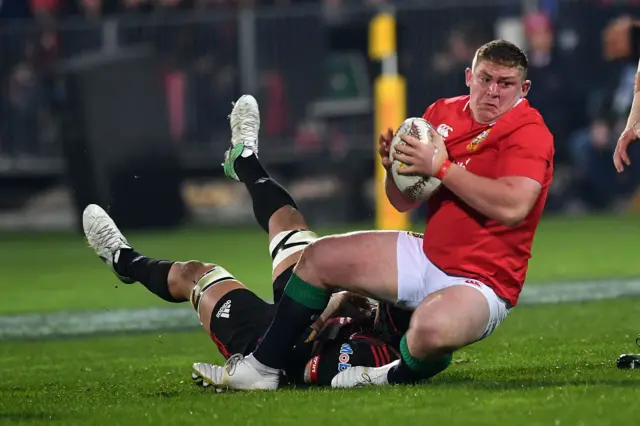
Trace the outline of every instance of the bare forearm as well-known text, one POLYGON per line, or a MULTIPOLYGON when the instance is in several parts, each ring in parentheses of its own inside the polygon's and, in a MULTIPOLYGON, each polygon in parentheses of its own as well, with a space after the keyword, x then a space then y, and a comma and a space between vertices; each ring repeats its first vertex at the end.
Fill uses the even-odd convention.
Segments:
POLYGON ((478 176, 456 165, 452 165, 443 180, 444 185, 467 204, 482 214, 503 224, 510 226, 519 223, 527 213, 522 211, 523 207, 517 190, 506 183, 498 180, 478 176))
POLYGON ((638 71, 635 76, 634 95, 632 104, 627 123, 626 127, 627 129, 632 128, 640 121, 640 60, 638 66, 638 71))
POLYGON ((397 187, 394 182, 392 176, 387 172, 385 183, 385 191, 388 199, 392 206, 397 210, 401 212, 405 212, 410 210, 415 207, 416 207, 417 203, 405 197, 402 193, 397 187))

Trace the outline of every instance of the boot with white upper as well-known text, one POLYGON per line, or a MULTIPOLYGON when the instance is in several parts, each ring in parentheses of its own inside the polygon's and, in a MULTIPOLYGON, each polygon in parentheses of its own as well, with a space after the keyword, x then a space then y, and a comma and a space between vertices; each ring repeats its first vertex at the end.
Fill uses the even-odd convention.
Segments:
POLYGON ((85 209, 83 213, 83 227, 86 239, 101 260, 107 265, 120 281, 127 284, 135 283, 135 281, 118 273, 114 266, 117 262, 120 254, 120 250, 132 248, 109 215, 100 206, 93 204, 89 204, 85 209))
POLYGON ((233 109, 229 116, 231 131, 231 146, 225 153, 225 160, 223 164, 225 175, 231 179, 240 181, 234 169, 234 164, 236 159, 241 156, 245 157, 258 154, 258 137, 260 125, 260 116, 258 104, 255 98, 250 95, 242 95, 233 105, 233 109))

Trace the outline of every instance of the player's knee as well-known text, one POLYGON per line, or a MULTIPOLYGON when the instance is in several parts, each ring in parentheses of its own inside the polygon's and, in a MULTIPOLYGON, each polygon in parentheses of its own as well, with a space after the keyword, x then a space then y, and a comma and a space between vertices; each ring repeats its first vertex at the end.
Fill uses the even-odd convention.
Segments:
POLYGON ((192 260, 185 262, 178 262, 179 268, 179 275, 181 279, 186 280, 190 282, 196 282, 202 275, 215 266, 214 264, 206 263, 200 261, 192 260))
POLYGON ((431 318, 427 321, 416 318, 416 321, 412 320, 407 335, 407 343, 411 354, 417 358, 423 358, 450 353, 458 349, 458 345, 455 341, 454 334, 446 320, 435 318, 431 318))
POLYGON ((306 247, 307 247, 318 239, 318 235, 313 232, 305 229, 299 229, 280 232, 272 239, 269 245, 269 249, 272 260, 272 267, 274 272, 278 266, 284 262, 290 262, 293 256, 299 257, 306 247))
POLYGON ((235 281, 235 277, 229 273, 226 269, 218 265, 208 264, 201 264, 202 270, 199 265, 197 271, 202 273, 192 280, 195 284, 192 290, 190 300, 195 310, 199 313, 200 302, 205 292, 216 285, 224 282, 235 281))
POLYGON ((299 275, 309 282, 320 284, 328 282, 329 280, 328 274, 330 273, 330 268, 327 268, 326 262, 327 256, 326 257, 327 246, 329 245, 327 237, 322 237, 307 245, 302 253, 295 270, 298 275, 299 275))
POLYGON ((332 275, 334 271, 332 263, 332 257, 336 247, 332 236, 319 238, 314 241, 305 248, 296 267, 296 274, 310 283, 327 286, 335 281, 332 275))
POLYGON ((193 260, 192 261, 180 262, 175 262, 169 273, 168 280, 168 284, 169 290, 176 289, 184 285, 191 285, 199 279, 204 274, 215 266, 215 265, 193 260))

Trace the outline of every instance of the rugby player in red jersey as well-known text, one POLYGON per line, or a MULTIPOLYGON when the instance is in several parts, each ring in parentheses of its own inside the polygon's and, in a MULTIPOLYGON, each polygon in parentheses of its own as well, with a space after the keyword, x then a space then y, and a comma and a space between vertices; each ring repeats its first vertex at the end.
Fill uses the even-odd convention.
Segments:
MULTIPOLYGON (((248 356, 236 358, 224 367, 213 367, 208 378, 216 387, 246 390, 255 389, 277 390, 286 351, 317 314, 323 310, 333 290, 345 289, 414 310, 409 329, 400 342, 400 359, 381 367, 353 367, 335 376, 332 383, 336 387, 349 387, 366 384, 393 384, 417 382, 433 376, 434 366, 455 351, 490 335, 517 303, 525 278, 533 240, 552 179, 554 150, 553 139, 540 114, 524 99, 532 83, 526 79, 528 61, 521 49, 506 40, 495 40, 478 48, 471 68, 464 72, 470 95, 437 101, 428 108, 424 116, 440 132, 432 131, 433 144, 423 144, 407 135, 402 137, 405 142, 396 158, 409 165, 402 172, 438 177, 444 184, 428 202, 427 224, 424 237, 408 232, 369 231, 320 238, 305 249, 285 289, 270 327, 256 350, 248 356)), ((387 197, 398 211, 409 211, 417 204, 403 197, 387 173, 387 197)), ((380 137, 380 148, 383 165, 389 169, 388 155, 392 131, 380 137)))
MULTIPOLYGON (((139 283, 163 300, 174 303, 191 302, 204 328, 225 358, 229 359, 235 354, 249 354, 254 350, 259 340, 268 328, 275 310, 275 304, 265 302, 220 265, 193 260, 185 262, 164 260, 148 257, 133 248, 112 219, 99 205, 88 205, 83 214, 83 227, 89 244, 122 282, 129 284, 139 283)), ((288 359, 284 377, 288 383, 301 384, 330 385, 335 374, 353 366, 380 366, 399 358, 398 348, 401 337, 408 328, 410 314, 383 303, 376 305, 352 293, 336 293, 325 310, 310 328, 304 331, 287 354, 288 359)), ((225 161, 225 172, 229 178, 243 182, 251 195, 255 219, 269 236, 269 251, 272 261, 273 300, 277 303, 303 249, 318 237, 308 227, 293 198, 268 173, 255 155, 258 149, 259 109, 254 97, 244 95, 235 104, 230 116, 233 148, 228 151, 225 161), (251 156, 241 157, 245 146, 251 146, 251 156)), ((206 385, 202 372, 209 368, 209 364, 195 363, 193 367, 193 379, 206 385)), ((450 357, 438 367, 443 370, 449 365, 450 357)))

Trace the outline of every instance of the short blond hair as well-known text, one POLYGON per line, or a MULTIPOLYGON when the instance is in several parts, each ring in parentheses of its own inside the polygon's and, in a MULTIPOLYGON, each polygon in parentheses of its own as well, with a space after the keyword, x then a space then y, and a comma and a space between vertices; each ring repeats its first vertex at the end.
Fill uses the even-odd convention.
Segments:
POLYGON ((517 45, 505 40, 500 39, 491 41, 481 46, 476 52, 472 64, 472 69, 475 69, 476 65, 481 61, 487 61, 512 68, 519 68, 522 72, 524 80, 526 78, 528 67, 528 60, 526 55, 517 45))

